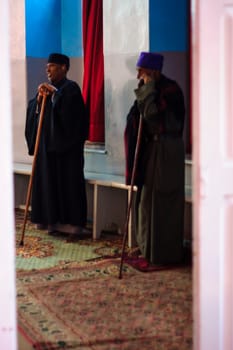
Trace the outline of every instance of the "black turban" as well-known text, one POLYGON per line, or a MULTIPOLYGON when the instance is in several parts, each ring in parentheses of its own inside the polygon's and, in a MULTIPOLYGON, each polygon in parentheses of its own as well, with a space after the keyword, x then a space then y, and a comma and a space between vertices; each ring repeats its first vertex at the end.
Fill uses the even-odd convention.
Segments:
POLYGON ((70 62, 69 57, 63 54, 57 53, 51 53, 48 58, 48 63, 53 63, 63 65, 63 64, 66 65, 67 69, 68 70, 69 70, 70 64, 70 62))

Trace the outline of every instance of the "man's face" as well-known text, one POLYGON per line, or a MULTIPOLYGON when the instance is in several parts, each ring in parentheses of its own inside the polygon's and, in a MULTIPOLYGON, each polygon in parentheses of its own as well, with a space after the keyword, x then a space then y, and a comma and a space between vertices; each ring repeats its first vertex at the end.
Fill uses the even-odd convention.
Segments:
POLYGON ((143 79, 143 74, 144 72, 142 68, 137 68, 137 78, 138 80, 143 79))
POLYGON ((46 67, 46 71, 49 82, 53 83, 53 84, 58 82, 63 79, 66 75, 67 69, 66 70, 66 65, 62 65, 53 63, 48 63, 46 67))
POLYGON ((155 80, 155 81, 159 80, 160 76, 160 72, 158 70, 154 70, 138 67, 137 70, 137 79, 142 80, 145 84, 151 81, 151 80, 155 80))
POLYGON ((137 79, 144 82, 145 85, 149 80, 151 80, 151 71, 147 69, 143 68, 137 68, 137 79))

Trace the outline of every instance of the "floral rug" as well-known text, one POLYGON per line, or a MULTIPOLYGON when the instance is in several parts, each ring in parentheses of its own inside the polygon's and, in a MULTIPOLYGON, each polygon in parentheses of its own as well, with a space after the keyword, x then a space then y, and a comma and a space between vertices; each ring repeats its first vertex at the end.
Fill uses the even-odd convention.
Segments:
POLYGON ((22 227, 24 215, 24 211, 16 209, 15 214, 16 240, 16 270, 28 270, 50 268, 55 266, 68 264, 71 262, 78 262, 97 259, 118 257, 121 255, 122 241, 122 236, 110 234, 112 235, 103 234, 101 238, 97 241, 93 241, 92 236, 91 227, 82 235, 77 239, 71 239, 67 234, 62 234, 55 236, 48 235, 46 231, 36 229, 34 224, 32 224, 28 219, 25 231, 23 247, 19 244, 21 240, 22 232, 22 227))
MULTIPOLYGON (((72 239, 67 235, 61 233, 55 236, 48 235, 46 231, 36 229, 34 224, 28 219, 25 231, 23 247, 19 243, 21 240, 24 211, 16 209, 15 214, 16 240, 16 270, 31 270, 49 268, 59 265, 65 265, 74 262, 78 262, 110 258, 119 258, 122 254, 122 247, 123 237, 117 234, 103 232, 97 241, 93 241, 92 236, 92 228, 90 224, 84 234, 72 239)), ((129 249, 126 245, 124 252, 124 262, 132 266, 136 269, 143 272, 150 272, 176 268, 176 266, 155 266, 148 263, 140 254, 138 248, 129 249)), ((190 265, 190 261, 185 261, 185 266, 190 265)))
POLYGON ((123 279, 118 279, 120 258, 110 259, 61 265, 51 269, 17 272, 17 289, 18 323, 21 332, 34 349, 41 350, 79 350, 188 350, 192 349, 192 288, 191 267, 186 267, 169 270, 146 273, 139 272, 126 263, 123 267, 123 279))

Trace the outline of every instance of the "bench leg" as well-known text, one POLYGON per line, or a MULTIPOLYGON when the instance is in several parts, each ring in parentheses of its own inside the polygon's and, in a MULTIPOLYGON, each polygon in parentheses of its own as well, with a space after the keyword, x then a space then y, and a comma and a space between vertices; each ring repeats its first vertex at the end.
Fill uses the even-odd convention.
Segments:
POLYGON ((97 184, 94 184, 93 204, 93 240, 97 240, 100 236, 100 234, 99 227, 97 227, 98 219, 97 215, 98 213, 99 201, 99 197, 98 188, 97 184))

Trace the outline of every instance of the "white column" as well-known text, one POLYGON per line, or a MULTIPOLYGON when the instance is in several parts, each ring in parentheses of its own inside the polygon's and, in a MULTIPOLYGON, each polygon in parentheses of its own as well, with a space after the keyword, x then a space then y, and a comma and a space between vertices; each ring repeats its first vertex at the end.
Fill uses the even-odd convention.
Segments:
POLYGON ((134 90, 137 86, 138 82, 136 78, 136 62, 141 51, 147 51, 149 47, 149 0, 125 0, 121 1, 109 0, 103 0, 103 34, 104 54, 105 116, 105 145, 109 161, 112 162, 111 172, 117 174, 124 174, 124 162, 121 161, 125 158, 124 149, 124 145, 122 135, 122 131, 125 127, 126 119, 129 110, 135 99, 134 90))
POLYGON ((195 17, 193 29, 192 54, 193 129, 194 153, 193 151, 194 177, 193 187, 194 193, 194 248, 193 252, 194 268, 193 274, 194 278, 194 350, 233 350, 233 208, 233 70, 233 47, 232 43, 233 33, 233 0, 196 0, 195 17))
POLYGON ((9 30, 9 4, 8 0, 1 0, 0 23, 1 62, 0 67, 0 138, 1 142, 0 155, 0 191, 1 195, 0 206, 0 279, 1 283, 0 290, 0 348, 6 350, 12 350, 17 348, 16 311, 15 267, 14 263, 15 255, 15 236, 14 227, 13 204, 13 189, 12 154, 11 121, 12 117, 11 113, 10 62, 9 43, 10 39, 9 30))
POLYGON ((25 15, 25 0, 8 0, 9 4, 9 22, 10 34, 9 38, 11 67, 11 92, 13 97, 12 102, 12 140, 13 158, 14 162, 20 162, 31 163, 33 158, 29 156, 25 141, 24 132, 26 116, 27 99, 26 86, 26 45, 25 24, 26 20, 25 15))

